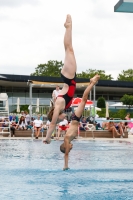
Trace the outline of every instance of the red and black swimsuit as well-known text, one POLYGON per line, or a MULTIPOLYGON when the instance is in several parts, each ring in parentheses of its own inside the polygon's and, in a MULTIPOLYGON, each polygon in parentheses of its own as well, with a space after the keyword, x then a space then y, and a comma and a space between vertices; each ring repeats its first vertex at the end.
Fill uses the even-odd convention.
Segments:
POLYGON ((66 94, 62 95, 58 95, 58 97, 60 97, 64 98, 66 104, 65 109, 67 109, 71 106, 72 100, 74 96, 76 88, 76 83, 75 78, 76 80, 76 73, 75 76, 73 79, 69 79, 65 77, 65 76, 61 74, 61 76, 64 82, 65 83, 69 85, 69 88, 66 94))
POLYGON ((80 122, 80 120, 82 116, 81 117, 77 117, 74 112, 71 116, 71 120, 77 120, 75 121, 80 122))

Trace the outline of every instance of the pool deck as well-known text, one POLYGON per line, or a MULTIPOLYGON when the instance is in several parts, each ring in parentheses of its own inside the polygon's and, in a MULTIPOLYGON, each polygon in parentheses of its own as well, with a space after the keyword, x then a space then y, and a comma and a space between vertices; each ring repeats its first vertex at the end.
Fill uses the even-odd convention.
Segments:
MULTIPOLYGON (((109 141, 110 140, 115 141, 113 140, 118 141, 123 141, 133 143, 133 135, 128 135, 128 138, 94 138, 94 139, 91 137, 86 137, 88 138, 82 137, 77 137, 77 140, 93 140, 104 141, 109 141)), ((7 140, 11 139, 12 140, 20 140, 18 139, 24 140, 28 140, 26 139, 30 140, 33 138, 29 137, 5 137, 0 135, 0 140, 7 140)), ((40 137, 39 136, 39 140, 43 140, 46 138, 44 137, 45 138, 40 137)), ((62 138, 59 139, 62 140, 63 140, 63 136, 62 138)), ((54 138, 53 140, 55 140, 54 138)))

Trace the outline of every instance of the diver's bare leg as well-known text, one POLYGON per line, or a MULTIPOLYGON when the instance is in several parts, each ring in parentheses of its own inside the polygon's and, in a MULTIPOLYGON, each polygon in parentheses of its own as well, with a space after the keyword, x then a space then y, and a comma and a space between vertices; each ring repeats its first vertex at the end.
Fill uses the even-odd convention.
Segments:
POLYGON ((65 56, 64 65, 61 71, 62 74, 66 77, 70 79, 74 78, 77 68, 74 52, 72 45, 72 20, 70 15, 67 15, 66 21, 64 25, 66 29, 64 39, 65 56))
POLYGON ((91 80, 90 78, 90 83, 85 90, 82 97, 82 100, 75 112, 75 114, 77 117, 81 117, 83 111, 87 100, 88 98, 88 96, 91 90, 95 84, 96 84, 100 77, 99 75, 95 75, 91 80))

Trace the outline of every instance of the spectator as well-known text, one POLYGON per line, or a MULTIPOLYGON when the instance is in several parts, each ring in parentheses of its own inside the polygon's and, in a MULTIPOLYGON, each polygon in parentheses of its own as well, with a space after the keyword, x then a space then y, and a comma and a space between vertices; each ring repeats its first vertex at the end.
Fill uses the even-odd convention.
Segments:
POLYGON ((24 116, 21 116, 18 123, 16 128, 19 129, 21 129, 26 130, 27 128, 27 124, 26 120, 24 116))
POLYGON ((19 120, 19 118, 17 114, 15 118, 16 124, 17 124, 19 120))
POLYGON ((47 127, 46 122, 44 122, 42 128, 44 129, 42 130, 47 130, 47 127))
POLYGON ((65 131, 65 134, 68 128, 68 121, 66 116, 65 119, 59 123, 58 130, 58 134, 57 139, 58 141, 61 133, 61 131, 65 131))
POLYGON ((21 111, 20 117, 23 116, 25 117, 26 116, 24 111, 21 111))
POLYGON ((44 121, 40 120, 40 115, 38 115, 37 120, 36 118, 33 122, 33 127, 35 131, 35 138, 38 139, 40 132, 41 129, 43 125, 43 122, 44 121))
POLYGON ((120 133, 121 137, 125 135, 124 133, 125 127, 124 123, 123 122, 119 122, 117 125, 119 133, 120 133))
MULTIPOLYGON (((130 129, 133 128, 133 123, 131 122, 125 122, 125 127, 130 129)), ((129 114, 128 112, 125 118, 125 120, 131 120, 130 116, 130 112, 129 114)))
POLYGON ((12 121, 12 113, 10 113, 9 118, 10 121, 12 121))
POLYGON ((49 128, 50 122, 51 121, 47 120, 46 124, 47 130, 49 128))
POLYGON ((33 127, 33 122, 31 121, 27 126, 27 130, 34 128, 33 127))
POLYGON ((17 125, 15 121, 16 120, 12 120, 10 123, 11 136, 11 137, 15 136, 15 132, 17 125))
POLYGON ((0 132, 2 132, 4 125, 4 118, 1 118, 0 121, 0 132))
POLYGON ((9 120, 10 119, 7 118, 3 119, 4 125, 3 123, 3 127, 9 127, 9 120))
POLYGON ((84 117, 83 117, 80 122, 80 130, 83 130, 84 132, 85 128, 85 127, 87 123, 87 119, 84 117))
POLYGON ((30 116, 28 112, 26 110, 25 113, 25 118, 28 125, 30 124, 30 116))
MULTIPOLYGON (((126 118, 125 116, 125 120, 130 120, 130 113, 127 113, 126 118)), ((125 127, 126 129, 130 127, 128 127, 129 122, 125 122, 125 127)))
MULTIPOLYGON (((103 130, 108 130, 108 124, 109 122, 104 121, 106 122, 104 122, 103 120, 102 126, 103 130)), ((107 117, 106 120, 109 120, 109 117, 107 117)))
POLYGON ((12 115, 12 119, 11 122, 12 120, 16 121, 16 114, 14 112, 12 115))
MULTIPOLYGON (((112 132, 113 136, 113 138, 115 138, 115 134, 116 134, 120 136, 120 132, 119 134, 118 132, 113 121, 110 121, 108 124, 108 131, 112 132)), ((110 120, 113 120, 111 117, 110 120)))
MULTIPOLYGON (((50 125, 50 121, 48 120, 47 119, 46 126, 47 131, 50 125)), ((55 129, 51 135, 51 139, 55 138, 54 137, 55 131, 55 129)))
POLYGON ((52 97, 53 102, 55 103, 55 101, 57 97, 61 91, 58 85, 57 85, 55 90, 53 90, 52 97))

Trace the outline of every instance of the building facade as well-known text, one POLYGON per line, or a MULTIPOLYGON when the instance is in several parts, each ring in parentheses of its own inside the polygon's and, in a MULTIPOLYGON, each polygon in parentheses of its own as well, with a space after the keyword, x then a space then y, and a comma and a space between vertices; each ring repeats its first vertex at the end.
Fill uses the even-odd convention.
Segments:
MULTIPOLYGON (((5 74, 1 74, 1 75, 6 78, 0 78, 0 93, 7 93, 9 99, 9 103, 10 111, 15 109, 16 108, 17 100, 18 96, 20 99, 20 105, 29 105, 30 103, 29 90, 30 90, 29 86, 29 82, 30 80, 35 81, 44 82, 43 84, 39 84, 37 85, 33 84, 32 91, 32 104, 35 105, 38 97, 40 101, 40 105, 49 105, 52 93, 58 82, 62 87, 62 79, 59 77, 53 77, 33 76, 17 75, 5 74)), ((95 100, 97 100, 101 96, 105 98, 105 100, 111 103, 120 102, 120 99, 124 94, 133 95, 133 82, 121 81, 99 80, 95 88, 95 100)), ((89 85, 89 79, 77 78, 77 83, 83 83, 78 87, 76 88, 75 97, 82 97, 83 92, 86 87, 84 84, 87 81, 89 85)), ((91 96, 88 98, 94 99, 94 93, 92 89, 91 96)))

